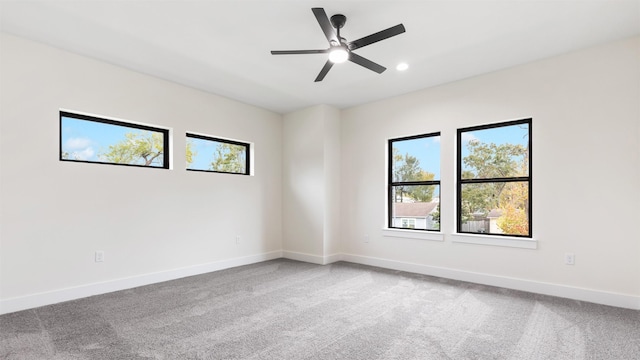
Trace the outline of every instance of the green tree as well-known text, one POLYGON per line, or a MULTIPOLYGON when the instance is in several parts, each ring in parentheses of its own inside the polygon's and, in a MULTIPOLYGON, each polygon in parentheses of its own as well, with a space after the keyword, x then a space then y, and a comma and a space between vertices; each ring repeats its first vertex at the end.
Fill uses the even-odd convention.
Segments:
POLYGON ((500 190, 496 189, 502 184, 486 183, 476 183, 472 184, 464 184, 462 187, 462 221, 466 222, 474 219, 475 215, 486 216, 490 210, 498 207, 498 203, 495 194, 500 190))
POLYGON ((483 143, 477 140, 468 141, 467 148, 470 154, 464 157, 463 162, 466 166, 470 170, 463 172, 463 178, 493 178, 519 176, 522 169, 522 165, 523 157, 529 152, 525 147, 519 144, 503 144, 497 145, 493 143, 483 143))
POLYGON ((197 152, 194 148, 194 146, 193 142, 191 138, 187 138, 186 145, 186 154, 185 152, 186 158, 186 163, 188 169, 192 163, 194 159, 197 154, 197 152))
MULTIPOLYGON (((435 174, 425 171, 421 169, 419 160, 415 157, 408 154, 403 155, 399 154, 397 149, 393 148, 393 178, 394 182, 413 181, 427 181, 435 179, 435 174)), ((434 190, 434 186, 430 185, 404 185, 395 187, 396 192, 394 201, 398 202, 402 202, 405 196, 409 197, 415 201, 426 202, 432 201, 434 190)))
POLYGON ((125 134, 125 139, 113 145, 110 145, 107 152, 99 155, 99 158, 110 162, 122 164, 132 164, 148 166, 154 165, 159 166, 163 166, 164 143, 163 134, 159 133, 154 133, 147 131, 131 132, 125 134))
MULTIPOLYGON (((515 234, 523 234, 522 230, 528 221, 528 204, 526 183, 512 182, 497 182, 493 183, 482 183, 464 184, 462 190, 462 222, 470 221, 477 214, 485 216, 493 209, 500 209, 502 214, 498 221, 498 225, 504 233, 515 234)), ((466 169, 462 173, 462 179, 504 178, 511 177, 526 176, 528 166, 529 148, 519 144, 508 144, 483 143, 477 140, 472 140, 467 145, 469 154, 462 159, 466 169)))
POLYGON ((224 172, 241 173, 246 173, 246 148, 243 146, 226 143, 218 143, 210 167, 211 170, 224 172))
POLYGON ((440 204, 438 203, 436 210, 431 213, 433 222, 436 224, 438 229, 440 228, 440 221, 441 215, 440 208, 440 204))
MULTIPOLYGON (((433 198, 435 187, 434 185, 418 185, 414 186, 410 186, 407 190, 407 195, 416 201, 423 202, 432 202, 433 198)), ((418 181, 425 181, 434 180, 435 174, 421 170, 420 170, 416 177, 418 181)))
POLYGON ((420 168, 419 161, 416 157, 408 155, 408 153, 403 156, 397 153, 397 149, 394 148, 394 174, 393 172, 394 181, 398 182, 405 181, 413 181, 418 180, 418 175, 421 170, 420 168))

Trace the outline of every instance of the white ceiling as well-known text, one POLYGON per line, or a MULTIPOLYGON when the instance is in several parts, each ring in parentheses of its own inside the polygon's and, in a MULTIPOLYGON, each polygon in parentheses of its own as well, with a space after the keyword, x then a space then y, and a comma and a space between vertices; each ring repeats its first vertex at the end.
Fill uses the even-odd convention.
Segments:
POLYGON ((89 1, 6 1, 1 4, 1 31, 38 41, 137 71, 282 113, 317 104, 326 104, 344 108, 462 79, 640 33, 640 0, 514 0, 348 1, 264 0, 202 1, 184 0, 162 1, 89 1), (408 32, 354 51, 389 69, 380 75, 350 62, 335 65, 322 83, 313 81, 326 61, 326 55, 271 55, 270 50, 325 49, 329 45, 312 12, 311 7, 323 7, 329 16, 340 12, 348 17, 341 35, 351 41, 403 22, 408 32), (408 62, 410 69, 399 73, 394 67, 400 62, 408 62))

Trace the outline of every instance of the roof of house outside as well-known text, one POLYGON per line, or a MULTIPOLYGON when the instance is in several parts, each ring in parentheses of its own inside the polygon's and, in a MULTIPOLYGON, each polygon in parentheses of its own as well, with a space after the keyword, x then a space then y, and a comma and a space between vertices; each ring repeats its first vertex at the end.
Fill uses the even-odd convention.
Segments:
POLYGON ((415 202, 411 203, 405 202, 400 202, 396 203, 393 203, 394 213, 394 217, 426 217, 436 209, 438 202, 415 202))

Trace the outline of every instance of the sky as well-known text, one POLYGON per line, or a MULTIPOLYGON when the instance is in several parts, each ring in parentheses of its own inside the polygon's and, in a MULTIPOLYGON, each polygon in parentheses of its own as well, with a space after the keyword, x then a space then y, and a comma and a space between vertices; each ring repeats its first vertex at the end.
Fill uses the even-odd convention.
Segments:
POLYGON ((195 153, 192 164, 188 168, 190 169, 207 170, 210 168, 211 161, 214 152, 218 143, 213 141, 205 140, 197 138, 188 138, 188 140, 192 145, 192 149, 195 153))
POLYGON ((427 172, 435 174, 435 180, 440 180, 440 136, 433 136, 422 138, 393 142, 393 147, 398 150, 398 153, 404 156, 406 154, 417 158, 421 169, 427 172))
POLYGON ((98 154, 107 152, 109 145, 113 145, 125 138, 125 134, 129 132, 143 132, 143 130, 121 126, 90 121, 66 117, 62 117, 61 142, 63 152, 68 152, 72 158, 87 161, 99 161, 98 154))
MULTIPOLYGON (((528 140, 528 124, 518 124, 520 125, 515 125, 467 132, 463 133, 463 141, 465 145, 473 138, 485 143, 494 143, 498 145, 507 143, 516 144, 520 144, 526 147, 528 140)), ((465 147, 463 147, 463 157, 467 152, 465 147)))
MULTIPOLYGON (((104 162, 111 163, 112 161, 101 159, 101 155, 109 152, 109 146, 121 142, 126 139, 126 134, 131 133, 138 135, 143 138, 147 138, 152 133, 161 133, 158 131, 139 129, 134 127, 124 126, 63 116, 61 127, 61 150, 68 153, 70 159, 75 160, 94 162, 104 162)), ((162 167, 163 158, 159 157, 149 166, 162 167)), ((144 160, 141 158, 131 164, 144 165, 144 160)))
POLYGON ((214 157, 217 146, 222 143, 215 141, 189 137, 188 140, 192 145, 192 149, 195 153, 192 164, 187 169, 209 170, 214 157))

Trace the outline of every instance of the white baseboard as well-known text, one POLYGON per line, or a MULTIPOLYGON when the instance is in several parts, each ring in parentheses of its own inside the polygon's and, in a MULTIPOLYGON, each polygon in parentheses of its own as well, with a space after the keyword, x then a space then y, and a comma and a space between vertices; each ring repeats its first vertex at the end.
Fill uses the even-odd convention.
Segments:
POLYGON ((96 295, 177 279, 284 257, 289 259, 324 265, 339 261, 344 261, 383 268, 410 272, 433 276, 548 295, 631 309, 640 310, 640 297, 555 284, 499 276, 397 261, 393 260, 348 254, 335 254, 323 256, 287 251, 275 251, 249 256, 224 260, 188 267, 97 283, 68 288, 18 297, 0 300, 0 314, 9 313, 81 298, 96 295))
POLYGON ((315 264, 324 265, 339 261, 342 259, 342 254, 335 254, 326 256, 322 256, 305 253, 296 252, 290 251, 283 251, 283 257, 289 259, 294 260, 311 263, 315 264))
POLYGON ((176 269, 102 282, 24 296, 0 300, 0 314, 4 314, 86 297, 142 286, 215 271, 246 265, 283 257, 282 251, 274 251, 265 253, 230 259, 176 269))
POLYGON ((640 310, 640 297, 628 295, 548 283, 499 276, 431 266, 372 257, 348 254, 342 254, 340 258, 344 261, 360 264, 433 276, 517 290, 584 301, 618 307, 640 310))
POLYGON ((323 266, 324 265, 333 263, 344 260, 342 254, 331 254, 333 255, 328 255, 324 257, 325 262, 324 262, 323 266))

